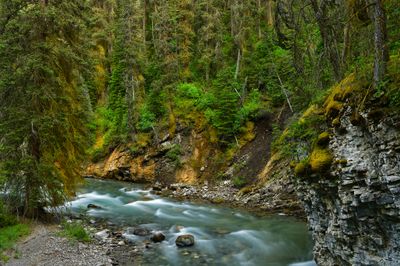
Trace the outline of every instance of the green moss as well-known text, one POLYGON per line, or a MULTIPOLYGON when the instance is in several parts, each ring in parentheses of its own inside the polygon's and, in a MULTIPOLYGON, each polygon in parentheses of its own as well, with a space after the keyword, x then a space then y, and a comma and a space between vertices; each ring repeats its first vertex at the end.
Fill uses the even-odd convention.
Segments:
POLYGON ((349 99, 354 98, 353 96, 358 94, 363 88, 364 83, 362 79, 356 79, 356 75, 354 73, 349 75, 345 78, 339 83, 331 88, 331 91, 329 95, 326 99, 324 105, 326 118, 330 120, 334 120, 338 115, 343 107, 345 102, 349 101, 349 99))
POLYGON ((329 149, 316 146, 312 152, 310 158, 310 164, 312 172, 317 173, 321 173, 327 171, 330 167, 332 163, 333 159, 329 149))
POLYGON ((337 118, 333 119, 332 124, 332 126, 336 128, 340 127, 341 124, 340 119, 338 116, 337 118))
POLYGON ((330 119, 334 119, 335 118, 339 115, 340 111, 343 107, 343 104, 337 101, 333 100, 329 102, 328 103, 325 108, 325 114, 326 118, 330 119))
POLYGON ((300 162, 297 164, 296 165, 294 169, 294 172, 296 176, 303 176, 305 175, 307 171, 308 165, 306 162, 300 162))
POLYGON ((316 144, 321 147, 325 147, 329 144, 330 138, 330 136, 328 132, 324 132, 322 133, 318 136, 316 144))
POLYGON ((249 193, 253 191, 253 187, 251 186, 245 186, 247 187, 244 187, 238 192, 242 195, 244 195, 249 193))

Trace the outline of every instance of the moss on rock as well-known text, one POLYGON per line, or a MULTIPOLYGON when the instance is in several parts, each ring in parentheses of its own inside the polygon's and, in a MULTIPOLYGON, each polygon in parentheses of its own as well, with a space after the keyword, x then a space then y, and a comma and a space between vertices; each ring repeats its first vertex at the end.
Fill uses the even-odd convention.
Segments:
POLYGON ((337 101, 333 100, 329 102, 328 103, 325 108, 325 114, 326 118, 333 120, 334 119, 339 115, 340 111, 343 107, 343 104, 337 101))
POLYGON ((340 118, 338 117, 334 119, 333 118, 332 125, 333 127, 337 128, 341 126, 340 118))
POLYGON ((321 133, 318 137, 317 142, 316 144, 321 147, 325 147, 329 144, 330 138, 330 134, 328 132, 325 132, 321 133))
POLYGON ((301 162, 297 163, 294 169, 294 171, 295 175, 300 177, 305 175, 307 173, 308 163, 306 162, 301 162))
POLYGON ((330 167, 333 161, 333 158, 329 149, 316 146, 312 152, 310 158, 310 163, 311 169, 313 173, 321 173, 327 171, 330 167))

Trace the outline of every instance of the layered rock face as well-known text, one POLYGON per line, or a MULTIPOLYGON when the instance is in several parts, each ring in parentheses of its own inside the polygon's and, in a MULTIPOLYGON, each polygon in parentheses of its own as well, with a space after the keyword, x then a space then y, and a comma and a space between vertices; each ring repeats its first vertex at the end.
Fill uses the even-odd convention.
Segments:
POLYGON ((172 137, 167 135, 162 139, 152 145, 142 149, 134 154, 127 148, 123 146, 117 148, 104 160, 94 163, 90 163, 86 169, 84 176, 88 176, 92 177, 144 183, 152 183, 158 181, 165 183, 182 182, 191 184, 195 183, 204 176, 211 173, 212 169, 207 167, 210 163, 210 159, 216 152, 207 141, 203 135, 192 130, 186 132, 182 130, 176 136, 172 137))
POLYGON ((334 162, 328 173, 311 176, 297 181, 298 185, 298 194, 304 205, 315 242, 314 254, 318 265, 400 265, 400 116, 375 110, 360 114, 356 122, 354 118, 354 111, 351 107, 347 107, 342 110, 339 124, 333 129, 329 147, 334 157, 334 162))

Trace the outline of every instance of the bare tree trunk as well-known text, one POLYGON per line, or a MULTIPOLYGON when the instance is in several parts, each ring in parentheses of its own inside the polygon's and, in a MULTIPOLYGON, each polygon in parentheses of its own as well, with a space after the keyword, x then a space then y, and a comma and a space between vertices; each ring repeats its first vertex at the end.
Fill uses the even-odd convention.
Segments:
POLYGON ((257 9, 259 13, 258 12, 257 20, 258 36, 258 37, 260 40, 262 36, 261 27, 261 16, 260 12, 261 8, 261 0, 258 0, 257 5, 257 9))
POLYGON ((275 71, 279 81, 282 91, 284 94, 287 101, 289 107, 292 113, 294 113, 294 111, 287 92, 282 81, 278 71, 277 71, 275 67, 275 71))
POLYGON ((350 22, 348 22, 344 29, 344 41, 342 53, 341 59, 343 67, 347 65, 347 59, 349 55, 350 51, 350 44, 351 46, 350 40, 350 36, 351 26, 350 22))
POLYGON ((383 5, 382 0, 376 0, 374 13, 375 35, 374 33, 375 45, 375 51, 374 74, 374 86, 377 87, 382 80, 386 72, 387 64, 389 60, 389 54, 387 44, 386 14, 383 5))
POLYGON ((273 7, 274 5, 273 0, 267 0, 266 4, 267 18, 267 25, 271 27, 273 27, 274 23, 274 16, 273 7))
POLYGON ((147 0, 143 0, 143 42, 144 48, 146 51, 146 34, 147 18, 147 0))
POLYGON ((235 74, 234 79, 237 80, 239 73, 240 69, 241 55, 241 51, 242 50, 238 49, 237 60, 235 74))

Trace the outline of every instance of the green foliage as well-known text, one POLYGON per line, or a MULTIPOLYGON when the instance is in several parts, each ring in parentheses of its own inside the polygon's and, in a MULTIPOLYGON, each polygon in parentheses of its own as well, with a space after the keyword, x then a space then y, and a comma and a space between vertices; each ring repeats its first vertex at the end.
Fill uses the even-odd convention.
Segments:
POLYGON ((165 156, 169 159, 174 162, 176 167, 178 167, 181 165, 181 161, 180 158, 183 153, 182 150, 181 146, 177 144, 174 144, 171 149, 167 152, 165 156))
POLYGON ((400 52, 399 54, 391 57, 391 61, 390 64, 389 62, 387 79, 384 85, 384 89, 387 96, 389 100, 389 104, 390 106, 400 112, 400 74, 399 76, 400 70, 400 52))
POLYGON ((0 228, 16 225, 18 222, 17 218, 9 213, 6 208, 0 200, 0 228))
POLYGON ((0 56, 2 60, 0 67, 0 114, 0 137, 2 144, 0 159, 1 186, 8 191, 6 204, 15 208, 23 207, 25 215, 34 215, 36 210, 44 206, 57 206, 65 200, 66 196, 71 195, 80 179, 80 169, 85 156, 85 150, 88 144, 86 125, 90 108, 89 95, 83 77, 87 64, 85 58, 88 54, 87 29, 84 17, 89 13, 88 2, 73 1, 48 1, 44 8, 40 2, 30 3, 21 1, 22 6, 5 6, 10 1, 0 1, 0 8, 2 19, 9 16, 9 20, 0 37, 0 56), (26 3, 30 8, 23 7, 26 3))
POLYGON ((239 89, 239 84, 233 80, 233 70, 227 70, 219 75, 217 79, 214 83, 213 89, 213 93, 216 100, 206 112, 206 117, 211 125, 216 128, 219 140, 221 144, 226 145, 230 143, 234 137, 238 129, 238 117, 237 115, 239 103, 239 95, 234 91, 239 89))
POLYGON ((65 222, 63 224, 63 231, 61 231, 59 235, 67 237, 72 240, 76 240, 82 242, 90 242, 90 237, 89 235, 84 228, 81 223, 73 222, 69 223, 65 222))
POLYGON ((243 105, 238 112, 238 121, 239 125, 241 125, 245 122, 252 119, 256 118, 258 114, 262 107, 261 94, 258 90, 255 90, 251 91, 243 105))
POLYGON ((139 120, 137 128, 141 131, 143 132, 147 132, 151 131, 154 126, 156 121, 156 117, 154 113, 152 113, 148 106, 149 105, 144 104, 139 110, 139 120))
POLYGON ((313 143, 318 136, 320 129, 324 122, 324 117, 316 114, 311 114, 310 116, 304 117, 290 124, 288 128, 278 137, 273 140, 272 146, 273 150, 281 152, 283 155, 293 159, 300 160, 308 156, 313 143))
POLYGON ((178 96, 180 96, 182 98, 193 99, 191 100, 197 101, 201 98, 203 93, 195 84, 189 83, 182 83, 177 86, 177 90, 178 96))
POLYGON ((13 247, 18 239, 23 236, 29 234, 30 230, 28 225, 24 224, 17 224, 13 225, 4 227, 0 227, 0 260, 7 261, 8 257, 3 254, 4 251, 13 247))
POLYGON ((238 188, 242 188, 248 184, 248 182, 244 176, 237 176, 232 179, 232 180, 234 187, 238 188))

